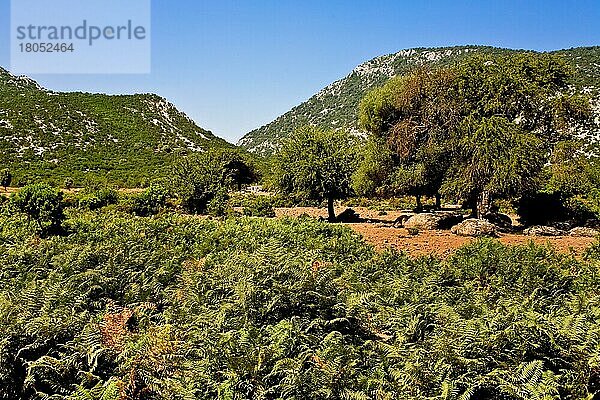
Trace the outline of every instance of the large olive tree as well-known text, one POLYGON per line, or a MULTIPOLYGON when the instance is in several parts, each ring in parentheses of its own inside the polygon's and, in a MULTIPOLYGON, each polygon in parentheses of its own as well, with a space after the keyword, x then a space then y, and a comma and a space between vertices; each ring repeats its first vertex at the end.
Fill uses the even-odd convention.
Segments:
MULTIPOLYGON (((440 189, 449 160, 447 142, 452 128, 458 118, 457 112, 456 97, 449 89, 456 73, 450 69, 431 70, 427 69, 419 69, 408 75, 392 79, 383 87, 368 94, 362 102, 359 113, 361 126, 372 134, 371 140, 378 143, 377 149, 367 145, 366 149, 375 151, 379 160, 386 154, 392 155, 385 159, 388 176, 380 182, 385 188, 379 192, 392 195, 401 194, 410 194, 416 196, 418 209, 421 196, 436 196, 438 207, 440 189)), ((378 170, 381 166, 371 162, 361 165, 358 172, 378 170)), ((368 154, 365 159, 373 157, 368 154)))
POLYGON ((589 103, 580 96, 568 94, 570 71, 561 60, 553 56, 532 54, 497 57, 474 57, 459 65, 436 70, 418 70, 405 77, 394 79, 381 88, 368 95, 362 102, 360 111, 361 125, 385 143, 395 156, 396 172, 390 174, 390 180, 410 183, 401 185, 405 193, 428 194, 436 191, 466 200, 472 205, 474 212, 479 218, 489 212, 493 198, 517 196, 536 189, 540 182, 539 177, 556 144, 571 139, 573 128, 586 122, 590 116, 589 103))

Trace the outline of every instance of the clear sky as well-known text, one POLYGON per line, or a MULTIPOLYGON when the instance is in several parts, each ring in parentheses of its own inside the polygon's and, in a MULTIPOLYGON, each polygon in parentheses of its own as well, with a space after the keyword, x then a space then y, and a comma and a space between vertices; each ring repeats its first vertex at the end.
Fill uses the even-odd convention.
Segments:
MULTIPOLYGON (((331 82, 343 77, 359 64, 374 57, 407 48, 475 44, 538 50, 551 50, 571 47, 600 45, 600 0, 528 0, 432 1, 366 0, 362 1, 314 0, 250 0, 244 1, 152 0, 152 73, 148 75, 37 75, 32 77, 51 90, 118 93, 153 92, 165 97, 190 116, 201 126, 230 141, 234 142, 250 130, 265 124, 306 99, 331 82)), ((9 67, 9 0, 0 0, 0 65, 9 67)))

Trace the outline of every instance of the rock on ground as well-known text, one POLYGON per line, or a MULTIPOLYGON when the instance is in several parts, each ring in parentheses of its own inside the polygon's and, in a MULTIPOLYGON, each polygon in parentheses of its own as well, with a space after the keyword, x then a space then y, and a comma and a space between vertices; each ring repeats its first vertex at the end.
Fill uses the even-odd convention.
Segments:
POLYGON ((360 222, 361 220, 360 215, 354 210, 352 208, 348 208, 337 216, 336 218, 337 222, 349 223, 353 223, 360 222))
POLYGON ((551 226, 560 230, 564 231, 568 231, 575 226, 571 222, 565 221, 558 221, 560 222, 555 222, 551 224, 551 226))
POLYGON ((493 237, 497 236, 497 228, 495 225, 484 219, 468 219, 451 228, 451 232, 459 236, 484 237, 493 237))
POLYGON ((524 230, 524 235, 535 236, 561 236, 566 235, 566 232, 555 227, 550 226, 546 226, 536 225, 538 226, 533 226, 524 230))
POLYGON ((502 232, 511 232, 513 229, 513 222, 510 216, 500 213, 490 213, 486 215, 485 214, 484 219, 493 224, 502 232))
POLYGON ((416 214, 410 218, 403 224, 404 228, 411 229, 411 228, 423 230, 448 229, 463 219, 461 215, 454 213, 440 212, 438 213, 424 213, 416 214))
POLYGON ((569 235, 571 236, 582 237, 596 237, 600 235, 600 231, 597 230, 592 228, 584 227, 575 227, 569 231, 569 235))

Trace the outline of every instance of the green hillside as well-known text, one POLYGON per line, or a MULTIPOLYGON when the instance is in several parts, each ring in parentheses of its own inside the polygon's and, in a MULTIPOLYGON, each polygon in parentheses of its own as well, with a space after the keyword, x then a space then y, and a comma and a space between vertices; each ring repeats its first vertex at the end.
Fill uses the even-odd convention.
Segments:
MULTIPOLYGON (((396 53, 375 58, 355 68, 348 76, 331 84, 305 102, 297 106, 274 121, 245 135, 237 144, 254 153, 268 155, 278 148, 279 142, 300 127, 306 125, 316 125, 327 128, 346 128, 358 134, 357 113, 359 102, 368 91, 381 85, 393 76, 401 75, 419 66, 426 65, 436 66, 452 64, 475 54, 501 54, 517 51, 513 50, 476 46, 464 46, 460 47, 436 48, 421 48, 405 50, 396 53)), ((596 93, 600 85, 600 47, 591 47, 557 51, 573 68, 575 72, 574 84, 578 89, 596 93)))
POLYGON ((116 96, 82 93, 58 93, 43 89, 34 81, 26 77, 15 77, 0 67, 0 164, 10 168, 14 176, 13 184, 42 180, 61 185, 65 179, 70 178, 78 185, 91 181, 105 181, 126 186, 136 186, 146 178, 153 178, 166 173, 172 160, 184 153, 203 151, 208 148, 230 146, 227 142, 202 129, 165 99, 152 94, 120 95, 116 96))

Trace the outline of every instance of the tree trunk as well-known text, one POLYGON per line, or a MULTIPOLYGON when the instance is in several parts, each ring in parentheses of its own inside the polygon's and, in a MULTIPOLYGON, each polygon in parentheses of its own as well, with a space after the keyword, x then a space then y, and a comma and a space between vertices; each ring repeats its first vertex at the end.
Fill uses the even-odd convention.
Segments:
POLYGON ((416 205, 417 203, 416 210, 417 212, 421 212, 423 209, 421 199, 421 195, 417 195, 415 196, 416 200, 416 205))
POLYGON ((435 198, 435 206, 437 210, 441 210, 442 209, 441 200, 441 195, 438 193, 436 193, 435 198))
POLYGON ((475 213, 476 218, 482 218, 491 211, 492 197, 489 191, 484 191, 479 193, 477 197, 475 213))
POLYGON ((335 222, 336 220, 336 218, 334 206, 334 198, 332 197, 328 197, 327 201, 328 201, 327 207, 328 211, 328 221, 331 222, 335 222))

